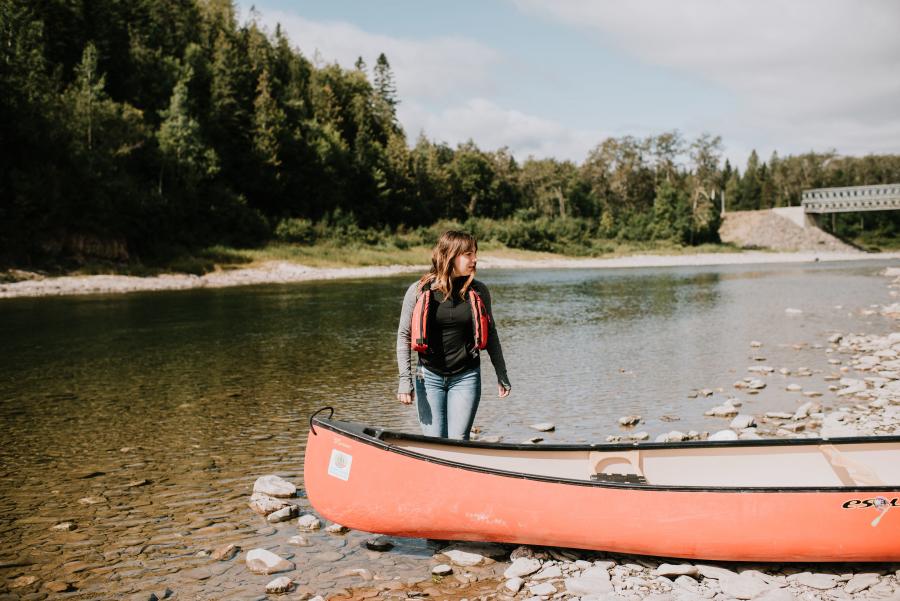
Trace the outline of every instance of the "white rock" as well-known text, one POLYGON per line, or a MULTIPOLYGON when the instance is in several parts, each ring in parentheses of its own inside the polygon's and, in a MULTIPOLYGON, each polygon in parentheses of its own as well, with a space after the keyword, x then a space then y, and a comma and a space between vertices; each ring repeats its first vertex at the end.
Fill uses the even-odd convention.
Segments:
POLYGON ((538 431, 544 432, 555 431, 555 426, 553 423, 545 422, 535 424, 528 426, 531 428, 538 431))
POLYGON ((276 475, 266 475, 258 478, 255 483, 253 489, 253 493, 262 493, 274 497, 292 497, 296 495, 296 486, 288 481, 276 475))
POLYGON ((799 315, 803 313, 803 311, 799 309, 793 308, 785 308, 785 313, 789 315, 799 315))
POLYGON ((761 594, 771 588, 768 584, 752 575, 739 574, 734 576, 726 576, 719 579, 719 583, 723 593, 737 599, 751 599, 761 594))
POLYGON ((268 495, 264 493, 252 493, 248 505, 253 511, 261 515, 268 515, 274 512, 282 509, 286 507, 290 507, 292 504, 286 501, 268 495))
POLYGON ((440 564, 433 567, 431 571, 433 575, 443 576, 447 576, 453 572, 452 566, 445 564, 440 564))
POLYGON ((721 567, 703 564, 697 564, 696 567, 700 575, 706 578, 714 579, 718 580, 730 576, 738 576, 735 572, 721 567))
POLYGON ((674 581, 675 586, 683 590, 689 591, 693 593, 700 593, 700 587, 695 579, 686 575, 679 575, 674 581))
POLYGON ((536 572, 541 568, 541 562, 537 559, 526 557, 519 557, 513 561, 509 567, 504 572, 504 576, 507 578, 523 577, 536 572))
POLYGON ((274 523, 289 520, 298 515, 300 509, 294 505, 290 505, 267 515, 266 518, 270 523, 274 523))
POLYGON ((545 582, 530 586, 529 585, 529 590, 532 595, 539 596, 543 596, 555 594, 557 590, 554 585, 548 582, 545 582))
POLYGON ((471 553, 459 550, 448 550, 442 552, 453 564, 466 567, 479 565, 485 562, 485 557, 476 553, 471 553))
POLYGON ((730 424, 730 428, 737 430, 740 430, 751 427, 755 425, 755 420, 753 416, 748 414, 739 414, 734 418, 730 424))
POLYGON ((831 574, 815 574, 808 572, 803 572, 795 575, 794 580, 801 585, 821 590, 826 590, 834 588, 836 585, 836 577, 831 574))
POLYGON ((286 576, 282 576, 271 581, 266 585, 265 590, 267 594, 279 594, 289 592, 293 586, 292 580, 286 576))
POLYGON ((659 576, 675 577, 682 575, 696 577, 699 573, 698 568, 690 564, 671 564, 663 563, 653 573, 659 576))
POLYGON ((854 594, 866 589, 877 584, 879 580, 879 574, 873 573, 861 573, 853 576, 844 588, 847 593, 854 594))
POLYGON ((791 383, 786 386, 786 390, 792 392, 797 392, 802 390, 802 386, 798 384, 795 383, 791 383))
POLYGON ((305 547, 311 545, 307 537, 300 535, 296 535, 289 538, 287 542, 292 545, 297 546, 305 547))
POLYGON ((290 570, 294 568, 294 564, 267 550, 257 548, 248 552, 246 558, 246 564, 251 571, 258 574, 270 574, 290 570))
POLYGON ((310 514, 306 514, 298 517, 298 528, 305 531, 312 531, 320 529, 322 525, 321 521, 314 515, 310 514))
POLYGON ((793 417, 794 420, 798 420, 803 419, 809 416, 818 406, 818 404, 810 401, 799 406, 795 413, 793 417))
POLYGON ((787 589, 781 588, 773 588, 759 596, 754 598, 754 601, 796 601, 796 598, 787 589))
POLYGON ((750 342, 750 346, 754 348, 760 348, 762 345, 762 343, 758 341, 754 340, 750 342))
POLYGON ((565 583, 566 591, 575 595, 597 595, 613 592, 613 586, 610 580, 608 573, 605 573, 605 578, 600 574, 565 579, 565 583))
POLYGON ((545 567, 539 572, 532 575, 530 579, 537 580, 545 580, 554 578, 558 578, 562 576, 562 571, 559 565, 555 565, 545 567))
POLYGON ((513 577, 506 581, 503 587, 512 594, 517 594, 522 587, 524 583, 523 579, 519 577, 513 577))
POLYGON ((325 531, 332 534, 343 534, 349 531, 349 528, 337 523, 333 523, 325 528, 325 531))
POLYGON ((752 390, 760 390, 766 388, 767 384, 761 380, 757 379, 753 379, 748 383, 748 387, 752 390))
POLYGON ((713 441, 729 441, 738 439, 737 433, 732 430, 721 430, 709 436, 708 440, 713 441))
POLYGON ((620 425, 625 426, 632 426, 637 424, 641 421, 641 416, 637 415, 631 415, 627 416, 620 417, 618 421, 620 425))
POLYGON ((792 418, 794 414, 786 412, 768 412, 765 414, 767 418, 788 419, 792 418))

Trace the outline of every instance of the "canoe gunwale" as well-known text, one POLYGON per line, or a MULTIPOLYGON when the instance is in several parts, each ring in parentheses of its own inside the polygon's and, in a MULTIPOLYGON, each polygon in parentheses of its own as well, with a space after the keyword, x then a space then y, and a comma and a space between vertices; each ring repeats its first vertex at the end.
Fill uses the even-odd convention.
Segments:
MULTIPOLYGON (((733 441, 696 441, 676 443, 663 443, 649 442, 626 444, 552 444, 537 446, 528 444, 500 443, 446 439, 369 427, 362 424, 314 416, 310 423, 370 446, 418 460, 459 469, 498 476, 569 485, 642 491, 740 493, 749 492, 759 493, 874 492, 900 492, 900 485, 852 486, 754 487, 670 485, 658 485, 638 483, 597 481, 554 477, 495 469, 439 458, 389 444, 383 440, 384 436, 403 440, 454 447, 532 452, 537 451, 607 451, 612 452, 624 450, 679 449, 789 446, 863 444, 900 442, 899 435, 884 436, 828 438, 777 439, 743 440, 737 444, 733 441)), ((318 435, 312 428, 309 436, 318 435)))

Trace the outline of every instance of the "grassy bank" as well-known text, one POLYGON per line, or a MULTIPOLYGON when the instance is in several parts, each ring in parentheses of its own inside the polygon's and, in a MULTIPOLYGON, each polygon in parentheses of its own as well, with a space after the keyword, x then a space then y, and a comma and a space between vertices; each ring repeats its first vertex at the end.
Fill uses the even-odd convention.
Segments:
MULTIPOLYGON (((76 266, 51 266, 36 270, 10 270, 0 273, 0 283, 30 279, 36 273, 44 276, 113 274, 146 277, 169 273, 179 273, 201 275, 218 270, 229 270, 257 266, 270 261, 282 261, 323 268, 404 265, 426 265, 430 263, 431 245, 419 244, 412 245, 384 243, 369 244, 352 241, 343 243, 335 240, 323 240, 312 244, 274 242, 259 248, 235 248, 216 246, 190 253, 182 253, 170 259, 147 263, 140 262, 120 263, 92 260, 76 266)), ((683 246, 666 241, 634 242, 607 240, 597 240, 594 244, 571 253, 547 252, 511 248, 500 242, 490 241, 479 243, 480 256, 522 260, 540 260, 566 257, 571 258, 611 258, 647 254, 686 255, 702 253, 739 252, 734 246, 722 244, 707 244, 695 246, 683 246)))

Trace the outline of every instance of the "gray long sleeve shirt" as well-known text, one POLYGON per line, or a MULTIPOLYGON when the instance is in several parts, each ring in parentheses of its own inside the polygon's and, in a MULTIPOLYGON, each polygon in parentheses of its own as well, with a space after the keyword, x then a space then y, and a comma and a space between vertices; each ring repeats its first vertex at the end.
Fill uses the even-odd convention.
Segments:
MULTIPOLYGON (((398 394, 410 393, 413 389, 412 376, 414 368, 413 363, 413 352, 411 348, 411 320, 418 294, 418 282, 414 282, 407 290, 403 302, 397 336, 396 350, 399 373, 399 381, 398 394)), ((491 296, 487 286, 477 280, 473 280, 471 286, 483 299, 490 321, 487 350, 498 378, 498 382, 506 388, 511 387, 507 373, 500 342, 492 312, 491 296)))

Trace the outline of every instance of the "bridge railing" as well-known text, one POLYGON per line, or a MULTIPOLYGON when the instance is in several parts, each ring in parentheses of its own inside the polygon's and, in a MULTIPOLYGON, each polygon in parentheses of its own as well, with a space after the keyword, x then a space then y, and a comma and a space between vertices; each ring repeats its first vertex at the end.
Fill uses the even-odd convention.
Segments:
POLYGON ((806 213, 827 213, 869 211, 896 210, 900 209, 900 184, 885 184, 884 185, 858 186, 814 189, 801 192, 801 203, 806 213))

